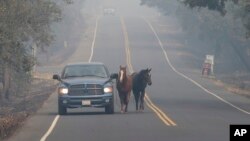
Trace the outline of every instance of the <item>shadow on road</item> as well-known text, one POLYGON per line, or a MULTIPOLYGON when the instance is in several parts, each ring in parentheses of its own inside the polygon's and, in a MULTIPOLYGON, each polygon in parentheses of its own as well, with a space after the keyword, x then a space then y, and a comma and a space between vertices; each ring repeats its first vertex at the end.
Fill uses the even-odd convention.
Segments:
MULTIPOLYGON (((137 115, 148 113, 147 111, 141 112, 139 112, 133 111, 125 113, 118 112, 118 111, 113 114, 107 114, 104 112, 95 112, 97 111, 92 112, 86 111, 82 111, 84 112, 68 112, 67 115, 62 115, 65 116, 81 116, 85 115, 83 116, 99 115, 105 115, 109 116, 116 115, 121 115, 121 116, 125 115, 123 116, 128 115, 134 115, 139 114, 137 115)), ((49 113, 49 115, 53 115, 52 114, 54 115, 58 113, 49 113)))

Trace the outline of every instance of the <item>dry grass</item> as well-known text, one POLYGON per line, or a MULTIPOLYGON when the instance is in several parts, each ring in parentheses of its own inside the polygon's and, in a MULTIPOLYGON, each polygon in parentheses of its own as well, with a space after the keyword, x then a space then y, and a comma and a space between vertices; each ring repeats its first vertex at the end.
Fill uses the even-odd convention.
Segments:
POLYGON ((20 125, 28 116, 29 115, 25 112, 19 112, 21 113, 17 113, 6 115, 0 118, 0 139, 3 139, 7 137, 12 134, 15 129, 20 126, 20 125))
POLYGON ((31 88, 29 92, 29 93, 24 96, 18 97, 15 96, 11 97, 11 100, 3 103, 1 103, 0 114, 0 140, 7 138, 23 123, 28 116, 33 114, 41 107, 44 102, 55 90, 56 86, 54 81, 46 79, 39 79, 35 78, 33 81, 31 88))
POLYGON ((228 84, 227 82, 223 82, 219 80, 215 80, 214 82, 217 86, 222 87, 228 91, 232 93, 245 96, 250 98, 250 89, 248 88, 244 88, 244 89, 239 85, 228 84))
POLYGON ((235 86, 227 86, 226 89, 231 92, 233 93, 242 95, 250 98, 250 90, 246 90, 239 88, 235 86))

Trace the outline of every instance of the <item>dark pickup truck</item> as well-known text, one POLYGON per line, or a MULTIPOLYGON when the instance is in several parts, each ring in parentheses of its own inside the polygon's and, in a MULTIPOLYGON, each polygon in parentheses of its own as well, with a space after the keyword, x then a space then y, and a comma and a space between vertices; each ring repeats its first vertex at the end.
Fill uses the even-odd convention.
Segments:
POLYGON ((57 75, 53 75, 53 79, 55 79, 60 82, 58 86, 58 113, 61 115, 67 114, 67 108, 93 107, 101 107, 105 108, 105 112, 109 114, 114 114, 114 88, 112 80, 112 75, 110 78, 110 74, 107 68, 103 63, 95 62, 89 63, 79 63, 66 65, 63 70, 61 76, 57 75))

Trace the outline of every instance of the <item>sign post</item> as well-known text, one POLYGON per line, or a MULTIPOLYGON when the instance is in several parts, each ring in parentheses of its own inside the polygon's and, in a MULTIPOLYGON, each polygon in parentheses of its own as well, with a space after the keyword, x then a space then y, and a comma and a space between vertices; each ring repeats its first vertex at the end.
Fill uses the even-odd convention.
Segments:
POLYGON ((207 62, 211 64, 211 74, 214 75, 214 55, 206 55, 206 59, 205 62, 207 62))

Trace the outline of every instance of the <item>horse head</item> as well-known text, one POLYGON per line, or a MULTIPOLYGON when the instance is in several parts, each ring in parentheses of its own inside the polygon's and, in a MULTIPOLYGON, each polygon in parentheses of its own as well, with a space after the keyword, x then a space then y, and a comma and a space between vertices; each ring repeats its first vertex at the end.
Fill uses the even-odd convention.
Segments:
POLYGON ((148 68, 142 71, 143 72, 142 75, 144 76, 142 76, 144 80, 148 85, 152 85, 151 76, 150 71, 153 69, 149 68, 151 69, 148 68))
POLYGON ((120 64, 120 69, 118 75, 119 82, 122 83, 123 81, 126 77, 126 66, 121 66, 120 64))

